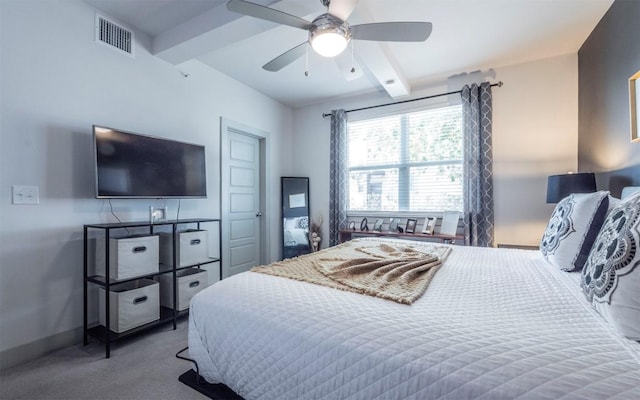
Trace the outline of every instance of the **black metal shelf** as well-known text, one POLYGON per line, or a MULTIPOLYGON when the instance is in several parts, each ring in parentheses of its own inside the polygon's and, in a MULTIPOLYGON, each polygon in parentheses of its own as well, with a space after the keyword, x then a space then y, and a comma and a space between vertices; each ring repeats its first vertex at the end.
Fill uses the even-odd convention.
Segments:
MULTIPOLYGON (((119 280, 109 279, 109 285, 114 285, 147 278, 152 278, 156 276, 174 272, 172 268, 166 269, 160 268, 158 272, 147 274, 119 280)), ((202 261, 198 263, 180 267, 176 268, 176 272, 177 271, 193 268, 217 262, 221 262, 220 258, 209 257, 207 261, 202 261)), ((106 286, 106 277, 98 275, 87 276, 87 280, 92 283, 102 286, 106 286)), ((168 267, 164 264, 160 264, 161 267, 168 267)))
MULTIPOLYGON (((209 257, 209 259, 205 261, 202 261, 197 263, 179 267, 176 268, 176 271, 178 271, 191 268, 198 267, 202 265, 205 265, 217 262, 221 262, 220 258, 209 257)), ((160 274, 170 272, 172 272, 172 269, 168 270, 161 271, 160 274)), ((163 265, 165 264, 160 264, 163 265)))
MULTIPOLYGON (((118 333, 110 330, 104 326, 98 325, 88 329, 87 334, 102 342, 114 342, 147 330, 154 327, 171 322, 172 322, 174 317, 172 308, 160 307, 160 317, 159 319, 123 332, 118 333)), ((178 317, 185 315, 189 311, 180 311, 178 317)))
MULTIPOLYGON (((168 271, 158 272, 137 276, 131 278, 123 279, 119 280, 109 279, 109 286, 147 278, 146 279, 152 278, 155 276, 165 273, 171 273, 172 270, 168 271)), ((87 277, 88 282, 94 283, 104 287, 106 284, 106 277, 98 275, 95 275, 87 277)))
POLYGON ((198 263, 173 268, 177 263, 177 240, 178 226, 186 224, 196 224, 199 231, 200 224, 213 222, 218 224, 219 254, 222 254, 222 246, 221 242, 222 234, 221 220, 216 218, 199 218, 193 219, 170 220, 159 222, 140 221, 136 222, 87 224, 84 227, 84 345, 88 344, 88 336, 94 337, 105 344, 105 357, 110 358, 110 343, 150 329, 159 325, 172 322, 175 330, 177 326, 177 318, 188 314, 188 310, 178 311, 177 306, 177 271, 219 262, 220 280, 222 276, 222 258, 211 257, 198 263), (160 307, 160 318, 155 321, 139 326, 125 332, 117 333, 107 328, 110 324, 110 301, 105 301, 105 325, 88 326, 88 285, 93 284, 103 287, 108 294, 111 286, 140 279, 149 278, 168 273, 173 275, 173 300, 174 308, 160 307), (108 279, 110 266, 109 253, 109 239, 113 230, 141 227, 148 228, 149 235, 153 235, 156 226, 171 226, 173 238, 173 261, 172 265, 159 264, 159 271, 121 280, 108 279), (89 253, 88 248, 88 233, 91 228, 104 231, 105 245, 105 276, 97 275, 88 276, 89 253))
POLYGON ((220 219, 212 218, 203 218, 201 219, 189 219, 169 220, 158 222, 152 223, 148 221, 125 222, 119 223, 107 223, 89 224, 83 225, 86 227, 100 229, 108 229, 129 228, 138 227, 161 226, 173 225, 188 224, 204 222, 220 222, 220 219))

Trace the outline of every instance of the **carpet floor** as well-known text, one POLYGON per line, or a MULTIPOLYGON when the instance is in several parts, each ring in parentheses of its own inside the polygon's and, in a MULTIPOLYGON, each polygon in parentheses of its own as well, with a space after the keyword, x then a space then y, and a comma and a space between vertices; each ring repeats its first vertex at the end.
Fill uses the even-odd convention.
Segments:
POLYGON ((191 363, 175 358, 175 353, 187 346, 188 319, 182 318, 174 332, 170 323, 145 333, 111 345, 111 359, 104 358, 104 345, 91 337, 87 347, 80 344, 60 350, 38 359, 16 367, 0 372, 0 398, 4 400, 75 399, 145 400, 150 399, 208 399, 177 380, 180 375, 191 368, 191 363))

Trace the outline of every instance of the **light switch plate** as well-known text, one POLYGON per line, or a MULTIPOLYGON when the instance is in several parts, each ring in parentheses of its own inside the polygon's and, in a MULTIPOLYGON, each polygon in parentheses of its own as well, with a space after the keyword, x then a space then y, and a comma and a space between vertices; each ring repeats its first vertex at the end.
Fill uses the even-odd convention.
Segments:
POLYGON ((23 186, 13 185, 12 188, 13 204, 39 204, 39 186, 23 186))

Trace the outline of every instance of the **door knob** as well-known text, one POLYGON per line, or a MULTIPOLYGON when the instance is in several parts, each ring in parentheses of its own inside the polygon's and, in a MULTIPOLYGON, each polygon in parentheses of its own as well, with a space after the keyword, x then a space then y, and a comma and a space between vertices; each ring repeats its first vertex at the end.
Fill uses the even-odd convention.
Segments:
POLYGON ((263 214, 261 212, 257 212, 256 215, 256 217, 261 217, 263 214))

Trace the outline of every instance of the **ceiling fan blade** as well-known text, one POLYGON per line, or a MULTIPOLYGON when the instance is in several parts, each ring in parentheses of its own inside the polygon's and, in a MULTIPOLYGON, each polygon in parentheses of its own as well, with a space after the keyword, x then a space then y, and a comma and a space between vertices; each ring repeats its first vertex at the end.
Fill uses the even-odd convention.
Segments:
POLYGON ((268 71, 274 72, 279 70, 291 63, 305 54, 306 48, 308 42, 305 42, 289 50, 275 58, 263 66, 262 68, 268 71))
POLYGON ((342 20, 342 21, 346 21, 353 11, 359 0, 331 0, 330 5, 329 3, 328 13, 342 20))
POLYGON ((361 40, 384 41, 411 42, 416 42, 425 41, 430 35, 432 31, 432 24, 429 22, 388 22, 384 23, 371 23, 351 26, 351 32, 352 38, 361 40))
POLYGON ((243 0, 230 0, 227 4, 227 8, 231 11, 269 21, 302 29, 307 30, 312 26, 311 22, 305 20, 296 16, 285 13, 278 10, 243 0))

